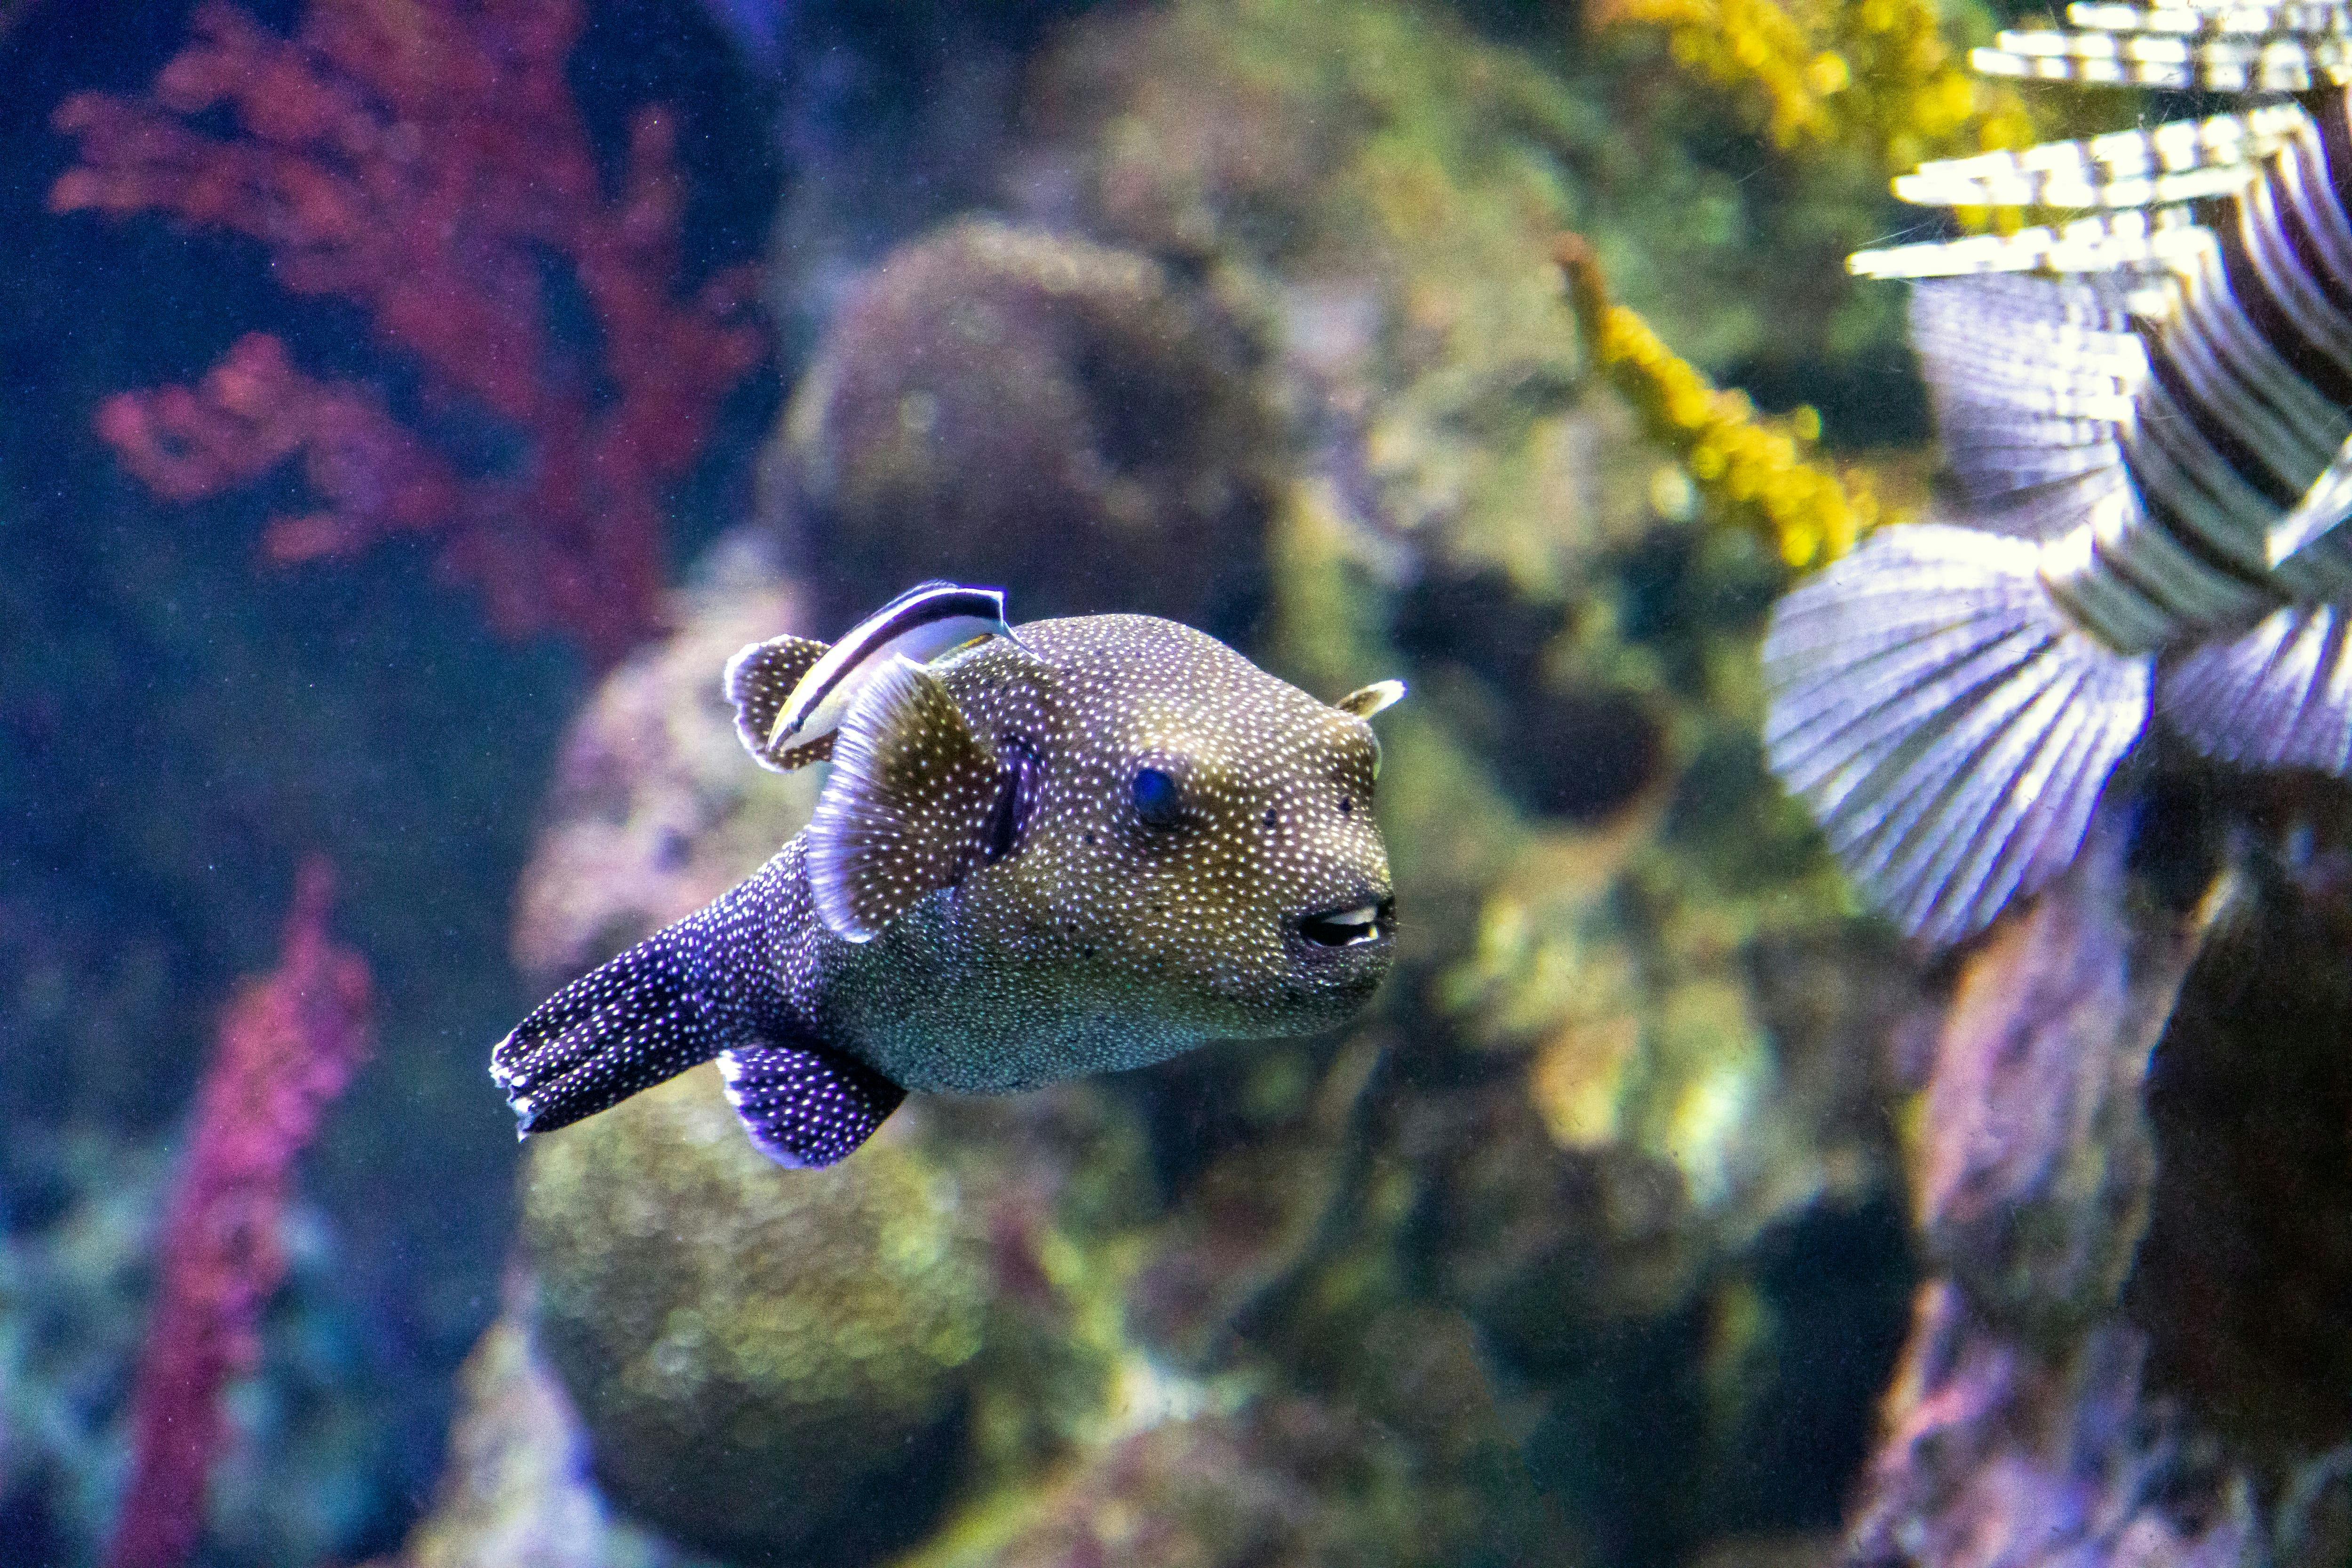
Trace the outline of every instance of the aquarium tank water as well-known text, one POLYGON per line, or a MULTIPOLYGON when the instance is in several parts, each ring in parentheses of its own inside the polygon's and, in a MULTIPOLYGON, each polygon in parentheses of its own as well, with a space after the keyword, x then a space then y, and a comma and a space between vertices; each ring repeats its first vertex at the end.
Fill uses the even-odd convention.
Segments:
POLYGON ((2352 0, 0 0, 0 1568, 2346 1568, 2352 1543, 2352 0))

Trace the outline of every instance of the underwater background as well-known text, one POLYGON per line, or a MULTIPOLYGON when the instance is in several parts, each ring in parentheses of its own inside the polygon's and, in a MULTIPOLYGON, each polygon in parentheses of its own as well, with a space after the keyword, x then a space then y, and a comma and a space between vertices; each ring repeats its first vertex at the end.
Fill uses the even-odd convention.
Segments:
POLYGON ((950 1565, 2342 1563, 2352 1552, 2352 814, 2336 784, 2235 775, 2161 750, 2100 817, 2078 871, 1958 954, 1930 955, 1866 912, 1764 763, 1757 648, 1773 599, 1809 569, 1922 509, 1936 460, 1895 287, 1849 279, 1845 253, 1915 226, 1885 184, 1918 158, 2131 122, 2134 102, 2043 99, 1969 78, 1963 58, 2006 15, 1920 0, 0 0, 0 1565, 950 1565), (918 1096, 841 1166, 785 1172, 749 1146, 708 1067, 520 1149, 487 1053, 541 996, 742 879, 808 820, 819 780, 751 766, 718 685, 735 648, 787 631, 824 638, 927 577, 1004 586, 1014 621, 1117 609, 1182 619, 1325 698, 1396 675, 1380 810, 1399 889, 1398 968, 1355 1026, 998 1100, 918 1096))

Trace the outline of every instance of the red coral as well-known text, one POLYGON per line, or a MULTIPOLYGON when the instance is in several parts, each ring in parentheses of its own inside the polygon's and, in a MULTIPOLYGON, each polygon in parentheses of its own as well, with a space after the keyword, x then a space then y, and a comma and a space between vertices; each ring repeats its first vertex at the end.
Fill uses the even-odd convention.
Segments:
POLYGON ((149 100, 84 92, 64 101, 54 122, 79 139, 82 160, 53 186, 51 206, 124 216, 151 211, 261 240, 293 292, 345 298, 371 312, 379 340, 419 363, 425 398, 451 416, 488 415, 524 438, 516 472, 473 476, 394 420, 372 390, 304 376, 274 338, 249 335, 199 385, 119 395, 101 408, 98 428, 136 474, 170 500, 198 500, 247 482, 299 454, 321 510, 272 523, 266 552, 278 563, 354 553, 395 532, 441 534, 445 569, 486 592, 492 625, 509 637, 561 626, 607 664, 659 625, 663 571, 661 489, 688 470, 709 437, 720 404, 761 357, 761 337, 741 320, 751 268, 715 276, 690 302, 675 297, 683 191, 670 120, 656 109, 637 115, 618 199, 607 195, 563 70, 582 26, 577 0, 318 0, 289 40, 226 3, 198 6, 193 41, 161 72, 149 100), (554 327, 543 269, 550 258, 566 262, 593 319, 603 364, 584 368, 554 327), (238 138, 207 136, 192 121, 219 114, 234 120, 238 138))
POLYGON ((330 941, 325 926, 333 878, 324 860, 313 859, 300 873, 277 971, 246 985, 223 1014, 214 1060, 202 1089, 190 1148, 165 1233, 160 1289, 134 1393, 135 1467, 107 1559, 109 1568, 169 1568, 187 1560, 202 1527, 205 1477, 224 1437, 217 1395, 227 1380, 255 1363, 257 1319, 286 1269, 278 1230, 293 1159, 310 1141, 322 1112, 369 1050, 372 984, 363 960, 330 941))

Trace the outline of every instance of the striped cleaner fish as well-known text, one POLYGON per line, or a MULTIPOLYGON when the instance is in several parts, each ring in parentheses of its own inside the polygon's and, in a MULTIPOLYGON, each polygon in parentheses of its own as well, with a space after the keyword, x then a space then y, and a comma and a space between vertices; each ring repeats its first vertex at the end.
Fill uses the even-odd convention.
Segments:
POLYGON ((1938 944, 1964 938, 2071 864, 2107 782, 2157 716, 2209 756, 2245 765, 2352 773, 2352 662, 2345 649, 2352 580, 2352 5, 2338 0, 2274 6, 2169 0, 2161 5, 2073 5, 2073 30, 2006 33, 1972 60, 1986 74, 2261 95, 2242 112, 1926 165, 1895 184, 1900 197, 1927 205, 2018 205, 2079 212, 2063 225, 1862 252, 1849 265, 1864 277, 1914 279, 1909 321, 1951 480, 1935 520, 1885 531, 1781 601, 1764 645, 1769 759, 1872 902, 1912 932, 1938 944))
POLYGON ((1270 676, 1207 635, 1153 616, 1108 616, 1006 625, 1001 594, 934 582, 899 597, 833 646, 786 636, 742 649, 724 673, 740 738, 761 763, 783 771, 829 753, 833 765, 810 825, 745 883, 557 992, 493 1049, 491 1070, 527 1135, 565 1126, 715 1056, 730 1099, 759 1149, 786 1166, 827 1166, 856 1149, 910 1091, 1003 1092, 1160 1060, 1213 1037, 1299 1035, 1340 1023, 1366 1002, 1392 961, 1394 910, 1387 854, 1370 810, 1381 749, 1367 720, 1404 694, 1391 680, 1326 704, 1270 676))

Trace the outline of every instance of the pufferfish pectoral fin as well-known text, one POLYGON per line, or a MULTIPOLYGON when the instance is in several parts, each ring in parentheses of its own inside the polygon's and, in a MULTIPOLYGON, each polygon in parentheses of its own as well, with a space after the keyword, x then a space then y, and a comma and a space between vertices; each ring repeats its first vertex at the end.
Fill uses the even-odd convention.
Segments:
POLYGON ((824 643, 793 636, 782 636, 744 647, 730 658, 724 670, 723 691, 735 711, 735 730, 745 747, 763 767, 786 772, 824 759, 830 754, 833 736, 829 733, 812 743, 775 751, 769 743, 779 716, 796 688, 829 649, 824 643))
POLYGON ((857 697, 842 723, 835 744, 835 767, 806 832, 808 876, 818 914, 831 931, 851 942, 866 942, 926 897, 956 884, 988 854, 1012 771, 975 735, 941 683, 920 665, 897 656, 857 697))
POLYGON ((816 1045, 767 1043, 722 1051, 719 1059, 726 1093, 756 1147, 780 1164, 793 1168, 821 1168, 837 1163, 861 1145, 905 1099, 907 1090, 847 1056, 816 1045))
POLYGON ((1955 942, 1990 921, 2011 899, 2035 891, 2074 859, 2105 784, 2147 725, 2153 659, 2116 653, 2084 635, 2051 599, 2039 575, 2040 551, 2032 542, 1966 527, 1920 522, 1885 531, 1780 601, 1762 652, 1769 700, 1765 738, 1772 769, 1810 810, 1849 874, 1886 916, 1931 942, 1955 942))

